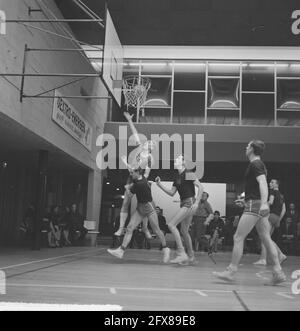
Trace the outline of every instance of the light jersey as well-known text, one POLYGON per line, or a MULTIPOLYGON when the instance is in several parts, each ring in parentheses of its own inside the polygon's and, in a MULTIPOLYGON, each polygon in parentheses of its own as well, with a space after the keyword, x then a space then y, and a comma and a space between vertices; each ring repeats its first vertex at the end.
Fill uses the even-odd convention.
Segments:
POLYGON ((130 165, 133 169, 141 169, 145 170, 147 167, 150 168, 152 167, 153 160, 152 155, 150 152, 145 153, 142 151, 141 144, 140 147, 137 151, 135 155, 133 160, 130 165))

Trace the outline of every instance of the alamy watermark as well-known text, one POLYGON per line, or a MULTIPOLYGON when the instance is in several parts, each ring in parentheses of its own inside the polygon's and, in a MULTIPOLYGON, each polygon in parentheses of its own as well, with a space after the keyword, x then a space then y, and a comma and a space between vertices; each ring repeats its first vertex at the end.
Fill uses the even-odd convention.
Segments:
MULTIPOLYGON (((155 143, 155 147, 151 152, 152 157, 154 162, 150 169, 162 169, 167 170, 171 169, 171 155, 174 155, 174 160, 180 155, 184 155, 186 163, 185 165, 188 170, 195 170, 195 173, 198 179, 202 179, 204 172, 204 134, 183 134, 183 135, 176 133, 169 135, 165 133, 161 134, 152 133, 150 140, 155 143), (160 166, 160 159, 162 160, 160 166)), ((96 144, 100 149, 96 159, 97 167, 102 170, 110 169, 114 170, 119 169, 127 169, 126 164, 122 161, 123 157, 128 155, 128 147, 132 147, 136 146, 136 136, 133 135, 128 138, 127 126, 120 126, 118 139, 114 136, 110 134, 103 134, 98 137, 96 144)), ((141 150, 141 145, 130 152, 127 163, 130 164, 135 160, 136 156, 141 150)), ((139 133, 138 137, 143 147, 149 140, 145 135, 139 133)))
POLYGON ((292 285, 291 290, 294 295, 299 295, 300 293, 300 270, 297 270, 293 272, 291 278, 296 280, 292 283, 292 285))
POLYGON ((6 13, 2 10, 0 10, 0 35, 5 35, 6 33, 6 13))
POLYGON ((6 275, 4 271, 0 270, 0 296, 2 295, 6 295, 6 275))

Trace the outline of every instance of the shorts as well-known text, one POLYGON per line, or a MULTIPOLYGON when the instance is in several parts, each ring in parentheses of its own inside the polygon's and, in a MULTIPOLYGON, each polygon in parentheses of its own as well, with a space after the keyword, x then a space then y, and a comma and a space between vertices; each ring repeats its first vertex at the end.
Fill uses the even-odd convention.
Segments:
POLYGON ((189 198, 182 200, 180 204, 180 208, 184 208, 182 207, 188 208, 188 209, 192 207, 195 201, 195 199, 193 198, 189 198))
POLYGON ((145 217, 149 217, 150 216, 154 213, 156 213, 155 205, 154 202, 149 202, 145 203, 138 203, 137 208, 137 210, 141 216, 145 217))
POLYGON ((280 225, 280 216, 277 215, 273 213, 272 212, 269 216, 269 221, 272 226, 276 228, 278 228, 280 225))
POLYGON ((261 200, 249 200, 245 202, 245 205, 244 214, 249 214, 260 217, 261 219, 260 210, 261 204, 261 200))

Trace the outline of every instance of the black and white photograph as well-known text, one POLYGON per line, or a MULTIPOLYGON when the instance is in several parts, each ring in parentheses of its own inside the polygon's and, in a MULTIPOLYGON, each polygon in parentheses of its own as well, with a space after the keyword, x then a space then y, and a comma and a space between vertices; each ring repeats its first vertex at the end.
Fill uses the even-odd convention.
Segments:
POLYGON ((300 1, 295 0, 0 0, 0 311, 100 311, 98 326, 139 328, 152 327, 200 327, 199 311, 300 311, 300 1))

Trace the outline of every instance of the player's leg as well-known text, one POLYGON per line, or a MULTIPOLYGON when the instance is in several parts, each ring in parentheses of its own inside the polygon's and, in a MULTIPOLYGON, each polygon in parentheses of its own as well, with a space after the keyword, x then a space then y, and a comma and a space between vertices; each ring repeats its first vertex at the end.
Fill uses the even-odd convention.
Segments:
POLYGON ((121 208, 120 217, 120 223, 118 231, 114 234, 117 236, 121 236, 124 233, 125 229, 125 224, 129 214, 129 208, 131 200, 133 196, 133 195, 126 190, 125 191, 123 203, 121 208))
POLYGON ((114 250, 113 249, 109 249, 108 252, 116 257, 121 258, 123 258, 124 253, 130 242, 132 238, 133 232, 138 226, 141 222, 143 218, 138 211, 135 211, 135 212, 132 216, 125 235, 121 247, 118 248, 114 250))
POLYGON ((278 253, 273 241, 272 241, 270 233, 271 233, 271 226, 269 222, 268 217, 264 217, 260 218, 256 225, 256 228, 261 239, 267 251, 267 255, 268 255, 272 263, 273 267, 273 277, 271 281, 273 285, 278 284, 283 282, 287 279, 283 272, 281 268, 279 260, 278 253))
POLYGON ((234 276, 238 269, 239 264, 243 254, 244 244, 245 237, 246 238, 258 221, 260 216, 253 213, 244 213, 241 218, 238 225, 236 232, 234 236, 234 248, 233 248, 231 264, 229 266, 226 271, 222 272, 215 272, 214 275, 224 280, 234 280, 234 276))
POLYGON ((177 226, 185 219, 190 209, 186 207, 182 207, 176 215, 172 219, 168 224, 168 226, 175 239, 177 248, 177 252, 178 256, 173 260, 169 262, 174 263, 179 263, 184 262, 188 260, 188 257, 185 252, 180 233, 178 230, 177 226))
POLYGON ((189 262, 194 262, 195 258, 192 241, 189 230, 190 229, 193 217, 193 215, 189 214, 183 219, 183 220, 181 223, 181 231, 186 247, 189 259, 189 262))
POLYGON ((148 216, 149 221, 153 231, 157 235, 161 242, 163 252, 164 256, 163 261, 165 263, 169 262, 170 256, 170 250, 167 246, 166 240, 164 234, 161 230, 159 226, 158 217, 155 210, 154 212, 153 212, 153 213, 148 216))

